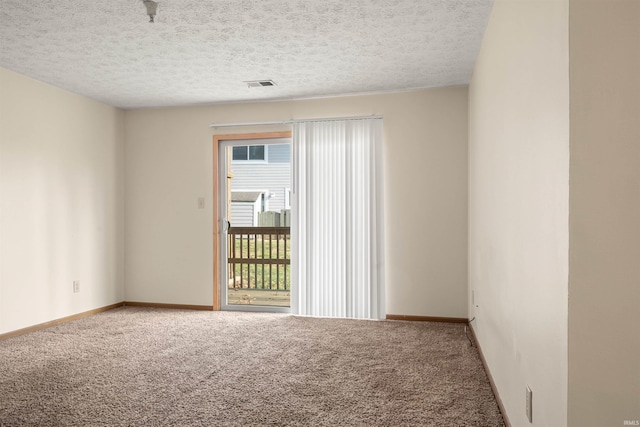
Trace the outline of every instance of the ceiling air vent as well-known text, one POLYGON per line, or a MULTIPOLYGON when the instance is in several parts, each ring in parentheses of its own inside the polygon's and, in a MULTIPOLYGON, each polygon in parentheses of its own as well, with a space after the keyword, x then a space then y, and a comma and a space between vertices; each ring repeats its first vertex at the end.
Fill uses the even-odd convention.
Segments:
POLYGON ((261 87, 267 87, 276 86, 275 82, 271 80, 258 80, 256 81, 247 81, 243 82, 250 88, 261 87))

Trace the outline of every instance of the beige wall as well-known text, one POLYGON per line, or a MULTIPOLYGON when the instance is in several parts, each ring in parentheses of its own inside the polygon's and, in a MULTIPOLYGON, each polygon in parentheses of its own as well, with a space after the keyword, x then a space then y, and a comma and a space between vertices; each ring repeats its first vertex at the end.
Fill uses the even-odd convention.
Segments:
POLYGON ((627 420, 640 420, 640 254, 640 2, 636 0, 570 0, 571 155, 569 325, 569 388, 568 413, 570 426, 620 426, 627 420))
POLYGON ((469 305, 470 317, 475 316, 473 326, 511 422, 515 426, 530 425, 525 414, 525 390, 528 384, 533 392, 533 412, 534 426, 564 426, 567 419, 567 334, 569 153, 568 0, 540 1, 496 0, 477 62, 469 93, 469 287, 475 296, 475 304, 469 305))
POLYGON ((131 110, 126 112, 126 168, 127 184, 126 207, 126 299, 134 301, 212 305, 213 224, 212 219, 212 135, 221 134, 276 129, 283 127, 228 128, 210 129, 209 123, 265 121, 378 114, 384 115, 385 149, 385 193, 387 313, 413 315, 466 317, 467 279, 466 239, 467 231, 467 88, 457 87, 403 93, 294 101, 236 104, 183 108, 131 110), (206 197, 206 210, 197 210, 197 197, 206 197))
POLYGON ((0 68, 0 334, 122 301, 124 294, 124 215, 123 153, 124 149, 124 112, 30 79, 0 68), (73 294, 72 282, 80 279, 80 293, 73 294))

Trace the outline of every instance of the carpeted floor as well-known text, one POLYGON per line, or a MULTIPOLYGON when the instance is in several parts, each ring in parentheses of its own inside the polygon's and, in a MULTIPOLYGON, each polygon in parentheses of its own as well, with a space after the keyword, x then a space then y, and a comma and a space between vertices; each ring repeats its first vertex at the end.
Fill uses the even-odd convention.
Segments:
POLYGON ((461 324, 385 321, 366 321, 308 318, 262 313, 210 312, 126 307, 0 342, 0 426, 494 426, 503 426, 502 419, 476 349, 470 346, 461 324))

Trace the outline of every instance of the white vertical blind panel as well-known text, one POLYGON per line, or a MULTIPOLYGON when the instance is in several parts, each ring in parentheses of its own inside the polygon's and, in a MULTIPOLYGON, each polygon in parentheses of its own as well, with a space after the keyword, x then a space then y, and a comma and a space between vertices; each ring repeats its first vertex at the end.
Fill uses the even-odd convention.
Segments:
POLYGON ((293 148, 292 231, 292 274, 298 288, 292 292, 292 305, 294 312, 305 315, 360 318, 385 318, 382 239, 382 189, 380 152, 382 144, 382 119, 365 119, 340 121, 296 123, 294 127, 293 148))

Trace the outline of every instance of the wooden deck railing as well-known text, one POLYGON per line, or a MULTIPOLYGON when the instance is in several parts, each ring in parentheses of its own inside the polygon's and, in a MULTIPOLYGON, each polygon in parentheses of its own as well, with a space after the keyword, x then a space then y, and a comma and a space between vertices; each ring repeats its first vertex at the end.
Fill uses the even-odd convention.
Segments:
POLYGON ((228 243, 229 288, 263 289, 268 290, 290 290, 290 227, 230 227, 228 231, 229 245, 228 243))

